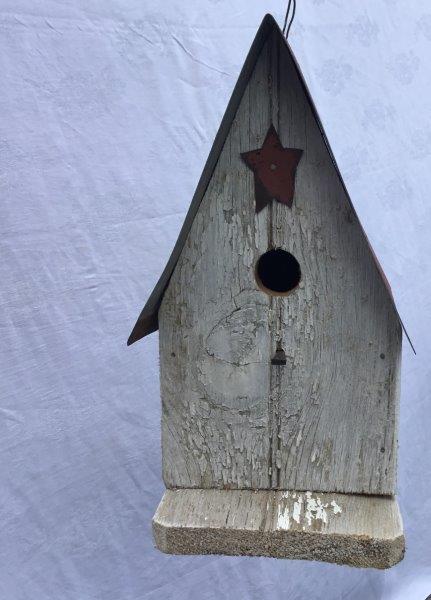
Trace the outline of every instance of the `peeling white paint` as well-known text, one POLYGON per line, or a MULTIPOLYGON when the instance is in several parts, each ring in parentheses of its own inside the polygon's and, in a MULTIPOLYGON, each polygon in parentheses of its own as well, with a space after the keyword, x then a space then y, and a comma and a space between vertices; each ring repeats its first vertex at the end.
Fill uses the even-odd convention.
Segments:
POLYGON ((292 517, 298 524, 300 521, 301 511, 302 509, 303 499, 300 495, 298 499, 294 504, 292 517))
POLYGON ((309 527, 313 520, 319 520, 327 524, 327 513, 326 508, 328 507, 328 503, 324 504, 321 501, 320 497, 314 498, 312 497, 312 493, 308 491, 305 495, 306 497, 305 514, 305 518, 309 527))
POLYGON ((290 521, 289 510, 287 506, 283 508, 280 505, 278 508, 277 529, 282 529, 286 530, 289 529, 290 525, 290 521))
POLYGON ((296 446, 297 448, 300 444, 302 440, 302 427, 299 431, 299 432, 296 439, 296 446))
MULTIPOLYGON (((304 99, 299 82, 271 84, 271 94, 261 94, 263 78, 280 68, 278 50, 270 43, 267 51, 261 53, 216 166, 158 310, 160 349, 164 479, 169 487, 199 488, 203 484, 209 487, 269 488, 274 482, 274 466, 279 467, 276 487, 321 490, 326 492, 357 491, 380 494, 392 492, 395 466, 394 436, 400 341, 396 314, 388 308, 388 295, 364 246, 363 232, 355 219, 350 219, 350 207, 336 175, 316 166, 327 159, 318 127, 301 127, 301 118, 279 122, 285 139, 298 139, 307 149, 307 161, 311 169, 309 178, 298 177, 298 194, 306 192, 308 204, 287 211, 277 202, 256 215, 252 175, 239 158, 245 144, 239 132, 249 130, 250 117, 256 123, 254 134, 259 138, 265 135, 272 102, 288 102, 294 115, 304 115, 304 99), (271 300, 255 285, 253 266, 270 243, 309 256, 313 273, 317 263, 327 285, 319 286, 317 277, 304 277, 294 295, 271 300), (291 373, 287 390, 284 377, 272 377, 269 358, 282 334, 291 373), (331 289, 330 306, 343 311, 343 319, 331 318, 321 324, 322 306, 326 306, 325 288, 331 289), (358 330, 346 355, 334 341, 345 338, 353 322, 358 330), (365 470, 354 450, 361 447, 364 430, 376 445, 364 451, 365 470), (364 350, 373 338, 377 347, 388 349, 384 362, 364 350), (371 402, 373 410, 363 410, 363 396, 373 398, 379 380, 381 401, 371 402), (332 365, 339 364, 350 376, 338 377, 335 394, 332 365), (339 408, 343 413, 342 427, 334 427, 333 417, 339 408), (335 200, 331 210, 321 212, 329 194, 335 200), (202 402, 211 404, 211 415, 201 413, 202 402), (376 451, 384 441, 392 445, 385 453, 376 451), (314 364, 322 364, 318 378, 309 366, 314 364), (348 229, 340 226, 340 217, 351 220, 348 229), (354 260, 364 276, 349 268, 354 260), (352 294, 369 302, 351 302, 352 294), (358 369, 352 358, 363 357, 358 369), (281 431, 281 444, 272 443, 281 431), (332 259, 338 254, 336 270, 332 259), (374 313, 385 318, 370 319, 374 313), (191 392, 195 404, 189 405, 191 392), (340 272, 345 277, 339 286, 340 272)), ((322 509, 310 513, 324 517, 322 509)))
MULTIPOLYGON (((342 509, 334 499, 323 502, 318 494, 308 491, 304 493, 284 491, 281 494, 277 509, 277 515, 276 528, 280 530, 288 530, 294 522, 305 530, 312 525, 313 522, 319 522, 322 524, 328 524, 328 517, 341 513, 342 509)), ((267 506, 267 511, 269 510, 269 506, 267 506)))

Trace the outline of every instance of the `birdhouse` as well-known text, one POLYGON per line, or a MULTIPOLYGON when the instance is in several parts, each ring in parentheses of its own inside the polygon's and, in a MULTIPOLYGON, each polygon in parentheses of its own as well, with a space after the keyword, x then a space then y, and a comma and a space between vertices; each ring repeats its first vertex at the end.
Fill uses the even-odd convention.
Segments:
POLYGON ((274 19, 268 14, 261 24, 233 92, 171 257, 130 335, 129 344, 159 329, 163 476, 167 488, 152 522, 157 547, 166 553, 251 555, 322 560, 363 567, 386 568, 400 561, 404 552, 403 528, 396 498, 397 431, 402 325, 387 281, 355 212, 309 92, 291 50, 274 19))

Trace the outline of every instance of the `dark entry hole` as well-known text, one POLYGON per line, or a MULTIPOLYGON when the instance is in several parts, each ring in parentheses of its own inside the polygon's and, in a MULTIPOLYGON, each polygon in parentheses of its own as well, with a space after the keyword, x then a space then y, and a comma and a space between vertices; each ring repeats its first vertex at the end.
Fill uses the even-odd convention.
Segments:
POLYGON ((299 284, 301 277, 301 272, 299 263, 293 255, 286 251, 281 249, 272 249, 263 254, 259 259, 256 268, 256 278, 259 285, 264 291, 278 295, 286 294, 292 290, 299 284))

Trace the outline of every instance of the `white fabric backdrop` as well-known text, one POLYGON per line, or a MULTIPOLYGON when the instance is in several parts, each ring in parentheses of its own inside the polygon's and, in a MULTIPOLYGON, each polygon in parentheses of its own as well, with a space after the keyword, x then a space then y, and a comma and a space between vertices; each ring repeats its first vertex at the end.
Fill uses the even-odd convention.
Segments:
POLYGON ((399 496, 407 537, 406 560, 388 572, 359 570, 322 564, 246 558, 166 556, 153 549, 150 521, 163 491, 160 464, 160 414, 157 333, 127 349, 125 341, 170 252, 245 56, 264 13, 271 11, 282 24, 284 2, 239 0, 145 0, 0 0, 0 207, 1 394, 0 575, 0 599, 13 600, 273 599, 424 600, 431 591, 430 399, 431 309, 431 210, 429 198, 431 183, 431 6, 427 0, 300 0, 290 39, 307 80, 360 217, 391 282, 400 312, 417 347, 417 358, 404 343, 400 441, 399 496))

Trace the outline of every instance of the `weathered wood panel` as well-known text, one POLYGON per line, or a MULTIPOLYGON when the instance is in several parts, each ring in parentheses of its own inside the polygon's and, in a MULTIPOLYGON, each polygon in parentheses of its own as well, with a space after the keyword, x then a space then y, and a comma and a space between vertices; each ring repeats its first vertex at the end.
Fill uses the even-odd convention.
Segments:
POLYGON ((377 497, 341 494, 286 491, 286 492, 238 490, 168 490, 160 503, 153 520, 153 531, 157 547, 164 552, 175 554, 205 554, 256 555, 295 559, 319 560, 360 567, 387 568, 400 561, 404 554, 404 539, 402 523, 396 499, 391 497, 377 497))
POLYGON ((303 489, 378 494, 394 493, 396 464, 396 436, 401 329, 393 307, 335 171, 286 49, 275 35, 268 39, 256 66, 208 188, 166 292, 159 312, 162 409, 163 476, 168 487, 222 487, 303 489), (252 174, 240 159, 240 153, 260 146, 271 122, 277 127, 283 145, 305 150, 297 171, 295 198, 292 209, 275 202, 256 215, 252 174), (257 287, 253 270, 258 259, 270 247, 281 247, 291 252, 301 264, 302 282, 288 297, 268 296, 257 287), (287 354, 287 365, 282 367, 269 364, 278 342, 287 354))
POLYGON ((254 210, 254 186, 239 155, 244 148, 253 148, 262 143, 270 120, 270 98, 267 90, 270 50, 265 46, 239 108, 208 188, 164 297, 159 313, 161 388, 163 406, 162 427, 163 471, 167 487, 235 487, 264 488, 269 486, 269 456, 270 434, 268 390, 270 373, 268 366, 270 338, 268 324, 269 298, 256 287, 253 274, 253 264, 268 247, 267 215, 256 216, 254 210))
POLYGON ((304 153, 297 172, 295 200, 291 210, 273 202, 274 243, 293 253, 301 265, 302 283, 289 297, 277 299, 280 331, 288 362, 285 368, 278 367, 280 382, 278 404, 280 408, 278 434, 280 452, 277 486, 286 489, 306 489, 363 493, 394 494, 396 471, 398 387, 401 343, 401 328, 391 300, 373 261, 368 246, 336 173, 309 105, 305 102, 302 88, 285 45, 280 48, 278 77, 279 101, 278 128, 283 146, 303 148, 304 153))

